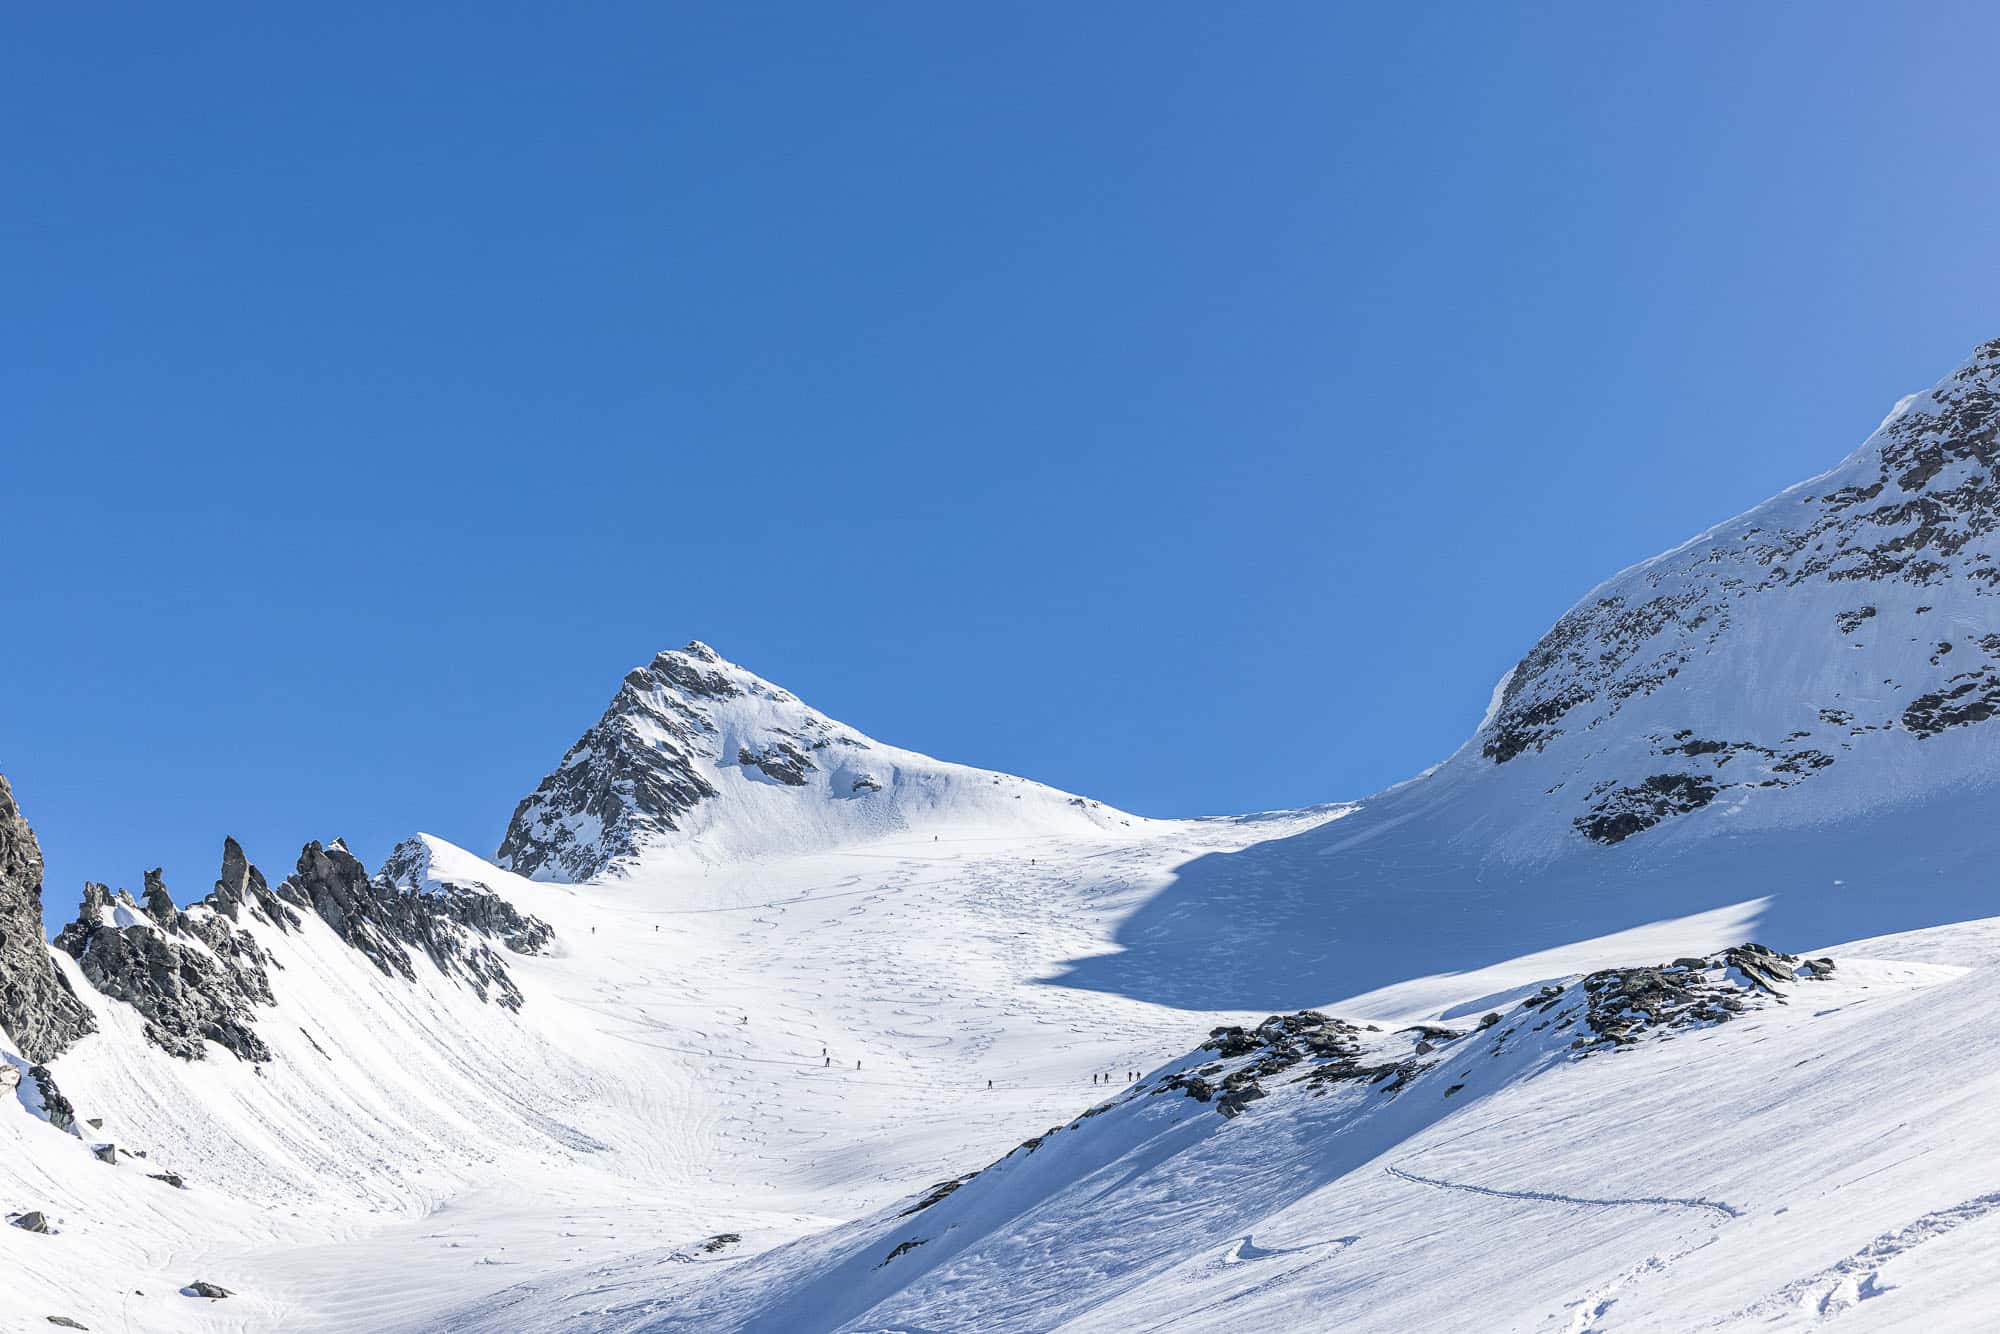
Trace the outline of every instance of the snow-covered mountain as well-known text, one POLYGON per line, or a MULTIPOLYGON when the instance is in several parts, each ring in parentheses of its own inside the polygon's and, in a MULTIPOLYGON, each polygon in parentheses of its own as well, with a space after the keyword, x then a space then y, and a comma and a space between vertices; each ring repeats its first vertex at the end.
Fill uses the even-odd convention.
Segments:
POLYGON ((53 948, 40 937, 40 857, 10 790, 0 784, 0 1199, 0 1328, 379 1331, 1398 1330, 1979 1329, 1989 1324, 2000 1185, 1978 1175, 1996 1151, 1993 992, 2000 987, 2000 820, 2000 342, 1897 410, 1838 468, 1593 589, 1505 678, 1475 736, 1431 772, 1359 803, 1225 820, 1146 821, 1053 789, 879 744, 697 643, 628 674, 608 710, 516 811, 495 860, 418 834, 371 876, 340 842, 310 843, 275 886, 229 841, 213 892, 182 907, 154 873, 138 896, 92 884, 53 948))
POLYGON ((1053 833, 1129 824, 1132 818, 1096 802, 1012 776, 952 764, 876 742, 696 642, 629 672, 604 715, 568 750, 558 768, 518 805, 496 858, 500 865, 537 879, 575 881, 625 869, 649 853, 678 848, 709 859, 814 850, 891 834, 978 826, 1053 833))
POLYGON ((1737 830, 1828 821, 2000 775, 2000 748, 1975 728, 2000 710, 2000 343, 1996 340, 1928 392, 1903 399, 1870 439, 1833 470, 1600 585, 1559 621, 1500 684, 1490 717, 1451 767, 1471 780, 1505 785, 1517 819, 1493 841, 1507 855, 1536 857, 1571 831, 1606 845, 1685 822, 1692 837, 1712 833, 1724 818, 1737 830))

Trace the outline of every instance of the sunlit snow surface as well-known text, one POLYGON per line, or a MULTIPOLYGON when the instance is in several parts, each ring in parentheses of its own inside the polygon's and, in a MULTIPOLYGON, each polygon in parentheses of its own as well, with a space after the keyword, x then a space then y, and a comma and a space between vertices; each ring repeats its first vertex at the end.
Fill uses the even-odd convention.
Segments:
MULTIPOLYGON (((1510 673, 1468 745, 1419 778, 1355 805, 1206 822, 1143 821, 1055 790, 889 748, 853 732, 699 645, 654 659, 517 816, 508 856, 533 882, 433 839, 426 884, 484 885, 555 928, 554 954, 507 960, 526 1003, 510 1014, 414 957, 415 982, 385 976, 314 917, 293 934, 257 927, 279 1004, 255 1016, 276 1060, 178 1062, 145 1045, 136 1016, 69 973, 100 1025, 53 1068, 89 1128, 65 1136, 32 1114, 28 1080, 0 1120, 0 1206, 47 1213, 54 1236, 0 1227, 0 1327, 39 1330, 56 1313, 98 1330, 773 1331, 1315 1330, 1622 1331, 1994 1328, 2000 1272, 2000 611, 2000 342, 1897 411, 1839 468, 1598 587, 1510 673), (1835 958, 1836 970, 1723 1023, 1675 1030, 1590 1056, 1520 1016, 1532 998, 1594 970, 1702 955, 1746 940, 1835 958), (1444 1022, 1458 1032, 1423 1076, 1396 1086, 1273 1078, 1234 1117, 1164 1082, 1208 1065, 1207 1030, 1308 1006, 1414 1051, 1403 1025, 1444 1022), (218 1303, 178 1295, 195 1278, 236 1291, 218 1303)), ((1301 706, 1287 725, 1322 727, 1334 709, 1301 706)))

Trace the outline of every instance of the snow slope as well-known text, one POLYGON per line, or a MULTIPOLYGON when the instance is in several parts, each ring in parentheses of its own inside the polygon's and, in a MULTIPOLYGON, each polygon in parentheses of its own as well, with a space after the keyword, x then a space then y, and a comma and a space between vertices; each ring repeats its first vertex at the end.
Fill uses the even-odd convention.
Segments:
POLYGON ((0 1263, 35 1316, 63 1313, 97 1329, 394 1330, 436 1327, 499 1290, 588 1287, 590 1270, 659 1246, 718 1259, 785 1242, 855 1216, 972 1153, 998 1153, 1027 1125, 1065 1116, 1089 1096, 1095 1071, 1160 1061, 1183 1045, 1187 1016, 1165 1007, 1044 984, 1065 956, 1107 946, 1112 925, 1189 859, 1335 816, 1327 810, 1240 820, 1133 823, 1064 838, 999 826, 867 841, 817 853, 695 864, 673 857, 583 886, 530 882, 437 838, 414 839, 390 859, 394 877, 422 895, 491 891, 531 911, 555 933, 548 953, 507 959, 522 1005, 512 1012, 411 948, 412 979, 386 975, 315 915, 284 932, 246 914, 240 927, 270 953, 273 1003, 254 1017, 274 1059, 254 1066, 213 1047, 203 1062, 176 1061, 145 1041, 137 1015, 91 988, 64 954, 55 955, 99 1020, 99 1031, 50 1064, 79 1117, 105 1121, 73 1137, 29 1115, 1 1116, 0 1193, 8 1209, 43 1209, 60 1229, 52 1238, 0 1228, 0 1263), (237 1296, 207 1304, 177 1294, 195 1277, 222 1284, 237 1296), (100 1164, 90 1147, 111 1140, 148 1158, 100 1164), (185 1192, 149 1179, 163 1168, 185 1176, 185 1192), (742 1238, 711 1254, 698 1245, 724 1233, 742 1238))
POLYGON ((517 811, 495 861, 420 835, 368 883, 337 845, 311 845, 275 890, 232 862, 202 905, 97 894, 55 964, 96 1025, 47 1064, 78 1123, 67 1131, 30 1074, 0 1094, 0 1207, 44 1212, 52 1234, 0 1227, 1 1329, 43 1328, 55 1313, 108 1330, 1662 1329, 1982 1328, 1993 1273, 1992 1086, 2000 763, 2000 564, 1988 549, 2000 520, 2000 344, 1990 344, 1929 393, 1911 397, 1839 468, 1595 589, 1508 674, 1476 736, 1426 775, 1356 805, 1210 821, 1143 821, 1063 792, 876 743, 699 644, 654 658, 517 811), (1672 974, 1675 987, 1732 988, 1742 1012, 1573 1047, 1605 970, 1707 954, 1749 939, 1835 957, 1833 974, 1760 988, 1728 960, 1672 974), (1284 1026, 1199 1049, 1202 1033, 1312 1006, 1330 1018, 1284 1026), (236 1291, 214 1303, 177 1291, 196 1277, 236 1291), (1344 1062, 1382 1081, 1314 1074, 1344 1062))

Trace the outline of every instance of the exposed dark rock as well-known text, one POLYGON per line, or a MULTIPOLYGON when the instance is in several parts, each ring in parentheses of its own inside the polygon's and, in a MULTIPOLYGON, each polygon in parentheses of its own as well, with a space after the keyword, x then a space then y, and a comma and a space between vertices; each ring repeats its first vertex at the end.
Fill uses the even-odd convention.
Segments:
POLYGON ((180 1174, 172 1172, 162 1172, 160 1173, 149 1174, 149 1179, 160 1181, 176 1189, 186 1189, 185 1181, 180 1174))
POLYGON ((219 914, 233 923, 246 908, 255 915, 282 930, 296 929, 301 923, 298 913, 271 891, 261 871, 249 862, 234 837, 226 837, 221 872, 206 902, 219 914))
POLYGON ((1267 1097, 1266 1090, 1253 1081, 1246 1081, 1224 1093, 1216 1102, 1216 1110, 1226 1119, 1232 1119, 1241 1114, 1247 1103, 1267 1097))
POLYGON ((1573 823, 1580 833, 1602 844, 1616 844, 1671 817, 1699 809, 1716 798, 1718 786, 1702 776, 1677 773, 1651 776, 1636 786, 1613 789, 1573 823))
POLYGON ((9 1221, 11 1226, 33 1233, 46 1235, 53 1232, 44 1214, 40 1211, 29 1211, 10 1217, 9 1221))
POLYGON ((732 1232, 726 1232, 710 1236, 697 1244, 698 1249, 705 1253, 713 1254, 740 1243, 742 1239, 740 1235, 732 1232))
POLYGON ((118 1151, 113 1144, 96 1144, 92 1148, 93 1155, 101 1162, 116 1165, 118 1157, 118 1151))
POLYGON ((232 1292, 220 1286, 201 1280, 196 1280, 180 1289, 181 1294, 186 1296, 217 1300, 233 1296, 232 1292))
POLYGON ((51 1125, 60 1130, 74 1132, 76 1128, 75 1109, 58 1087, 52 1073, 45 1065, 31 1066, 28 1073, 40 1105, 41 1114, 51 1125))
POLYGON ((1920 738, 1928 738, 1951 728, 1988 720, 2000 713, 2000 672, 1987 668, 1966 675, 1950 688, 1925 694, 1911 701, 1902 714, 1903 726, 1920 738))
MULTIPOLYGON (((1666 556, 1634 568, 1567 614, 1516 664, 1480 737, 1479 753, 1496 764, 1517 763, 1563 739, 1592 734, 1585 746, 1606 767, 1563 775, 1582 782, 1540 783, 1554 802, 1568 803, 1594 780, 1633 762, 1610 724, 1629 700, 1659 693, 1681 677, 1679 700, 1694 713, 1704 690, 1735 688, 1706 676, 1690 685, 1683 672, 1743 669, 1721 651, 1769 606, 1783 613, 1811 605, 1842 637, 1901 643, 1900 624, 1885 637, 1868 634, 1912 602, 1918 615, 1945 608, 1965 635, 1935 644, 1928 678, 1903 681, 1879 697, 1810 700, 1784 694, 1814 685, 1781 657, 1760 688, 1774 693, 1773 736, 1796 725, 1787 710, 1801 708, 1848 736, 1900 726, 1920 737, 2000 717, 2000 676, 1987 672, 1940 678, 1997 627, 1978 625, 1979 601, 2000 591, 2000 357, 2000 340, 1994 340, 1928 394, 1916 395, 1886 420, 1865 451, 1843 466, 1843 484, 1778 502, 1757 524, 1727 523, 1666 556), (1846 582, 1857 585, 1844 610, 1820 613, 1828 587, 1846 582), (1903 590, 1948 589, 1953 602, 1903 590), (1789 591, 1809 584, 1822 587, 1807 600, 1789 591)), ((1706 737, 1667 749, 1721 763, 1760 744, 1771 772, 1749 786, 1787 788, 1825 771, 1836 747, 1801 750, 1766 738, 1731 742, 1726 752, 1706 737)), ((1628 792, 1633 811, 1566 809, 1566 818, 1598 841, 1614 842, 1664 818, 1709 804, 1686 788, 1676 793, 1628 792)), ((1673 766, 1694 781, 1724 786, 1712 773, 1673 766)), ((1808 740, 1795 730, 1786 742, 1808 740)))
POLYGON ((428 845, 420 838, 411 838, 398 845, 375 878, 377 882, 403 893, 418 894, 428 902, 423 906, 481 934, 498 938, 510 952, 525 955, 543 955, 554 941, 554 932, 547 924, 517 908, 482 882, 438 878, 433 872, 428 845))
POLYGON ((87 1330, 91 1328, 71 1318, 60 1315, 50 1315, 45 1317, 46 1321, 50 1324, 69 1329, 80 1330, 87 1330))
POLYGON ((934 1206, 942 1201, 977 1176, 976 1172, 936 1184, 915 1204, 898 1215, 906 1217, 934 1206))
POLYGON ((774 780, 790 786, 802 786, 807 782, 806 775, 816 768, 809 756, 793 742, 775 738, 756 751, 746 747, 738 748, 737 763, 742 766, 755 768, 774 780))
POLYGON ((0 776, 0 1024, 28 1060, 38 1063, 53 1059, 95 1028, 95 1021, 50 956, 44 931, 41 896, 43 864, 39 845, 5 778, 0 776))
POLYGON ((884 1267, 891 1261, 927 1243, 927 1239, 913 1239, 904 1241, 895 1247, 876 1268, 884 1267))
POLYGON ((256 1062, 271 1060, 271 1052, 253 1029, 255 1006, 274 1004, 264 953, 249 934, 237 931, 223 915, 199 904, 193 913, 178 911, 155 870, 148 873, 144 908, 121 889, 115 896, 103 884, 86 884, 78 916, 55 939, 100 993, 132 1006, 146 1020, 144 1034, 155 1046, 185 1060, 206 1059, 206 1042, 214 1042, 241 1059, 256 1062))

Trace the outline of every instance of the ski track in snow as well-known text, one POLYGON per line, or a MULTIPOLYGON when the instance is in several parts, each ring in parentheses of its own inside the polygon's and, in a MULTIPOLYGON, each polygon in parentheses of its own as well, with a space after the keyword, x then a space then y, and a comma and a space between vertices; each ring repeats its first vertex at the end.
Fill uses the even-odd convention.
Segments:
POLYGON ((1440 1189, 1464 1192, 1491 1197, 1535 1202, 1596 1207, 1616 1207, 1637 1206, 1702 1210, 1730 1219, 1742 1217, 1742 1210, 1726 1203, 1699 1198, 1655 1196, 1645 1197, 1591 1198, 1541 1191, 1507 1190, 1450 1181, 1419 1175, 1391 1165, 1384 1169, 1388 1174, 1401 1180, 1440 1189))

